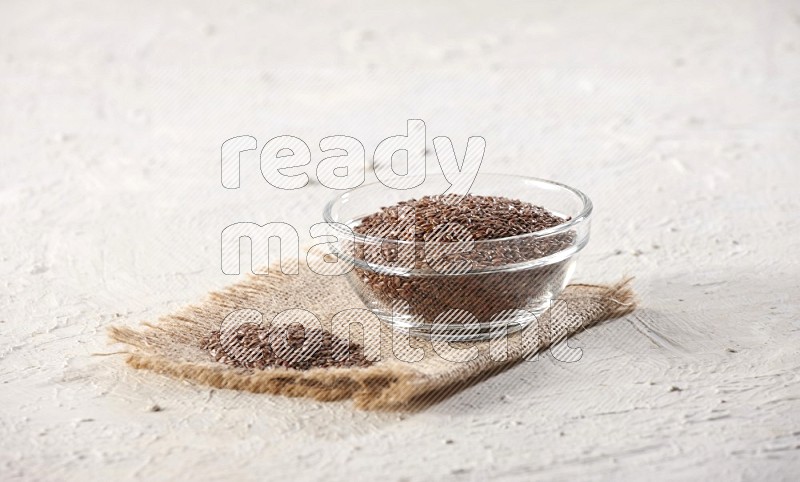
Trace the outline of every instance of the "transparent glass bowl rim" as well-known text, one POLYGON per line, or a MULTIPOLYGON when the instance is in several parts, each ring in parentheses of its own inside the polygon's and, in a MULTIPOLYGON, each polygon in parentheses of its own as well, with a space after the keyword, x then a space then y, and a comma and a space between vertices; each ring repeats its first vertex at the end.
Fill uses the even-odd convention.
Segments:
MULTIPOLYGON (((553 227, 530 233, 525 233, 514 236, 484 240, 476 240, 475 244, 479 246, 507 242, 548 237, 567 231, 590 218, 593 208, 591 200, 581 191, 565 184, 554 181, 538 178, 506 174, 484 173, 479 173, 478 176, 501 178, 516 181, 531 181, 536 183, 545 184, 569 192, 579 199, 582 205, 581 210, 569 220, 553 227)), ((371 187, 380 185, 387 189, 391 189, 378 181, 362 185, 337 195, 326 204, 323 211, 323 219, 338 233, 349 238, 354 238, 356 243, 372 245, 387 242, 396 246, 404 246, 413 245, 420 242, 415 240, 401 240, 360 235, 351 230, 344 230, 337 224, 345 224, 353 220, 338 221, 334 220, 332 213, 334 206, 354 192, 371 187)), ((425 181, 431 177, 444 178, 444 174, 431 174, 424 177, 425 181)), ((423 177, 418 175, 417 179, 423 177)), ((543 206, 546 210, 548 206, 543 206)))

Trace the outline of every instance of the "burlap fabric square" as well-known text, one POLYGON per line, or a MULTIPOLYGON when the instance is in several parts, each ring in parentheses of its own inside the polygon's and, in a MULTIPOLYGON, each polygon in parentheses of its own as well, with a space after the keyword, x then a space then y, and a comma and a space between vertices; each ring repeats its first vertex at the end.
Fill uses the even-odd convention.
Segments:
POLYGON ((269 275, 251 275, 224 290, 209 294, 205 300, 137 328, 114 326, 110 329, 111 340, 127 345, 127 361, 130 366, 219 388, 331 401, 352 399, 356 408, 378 410, 417 410, 443 399, 470 385, 535 356, 541 351, 592 325, 627 314, 635 308, 634 296, 626 280, 612 285, 573 284, 567 287, 548 311, 526 329, 491 341, 469 342, 437 342, 409 337, 381 322, 369 312, 343 276, 320 276, 301 263, 297 275, 285 275, 274 269, 269 275), (257 369, 237 368, 218 362, 203 345, 215 330, 245 322, 277 325, 295 322, 302 318, 326 329, 363 345, 365 354, 375 362, 367 367, 325 367, 302 370, 279 368, 257 369))

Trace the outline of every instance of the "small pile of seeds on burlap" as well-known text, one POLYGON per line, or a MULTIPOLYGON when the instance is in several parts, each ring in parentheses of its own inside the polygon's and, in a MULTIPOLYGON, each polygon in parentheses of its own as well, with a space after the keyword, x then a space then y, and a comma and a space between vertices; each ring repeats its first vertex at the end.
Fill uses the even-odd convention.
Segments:
POLYGON ((397 203, 365 217, 353 229, 355 233, 389 242, 356 241, 353 251, 356 262, 354 287, 376 303, 387 307, 399 300, 409 303, 410 314, 422 316, 429 324, 441 313, 450 310, 467 311, 481 322, 487 322, 499 311, 530 308, 538 293, 548 294, 566 279, 567 261, 519 269, 507 269, 512 265, 522 266, 526 263, 558 253, 571 245, 576 233, 568 231, 541 237, 521 236, 554 227, 569 221, 542 207, 518 200, 497 196, 466 195, 460 201, 457 195, 434 195, 397 203), (458 266, 458 261, 469 262, 466 272, 443 271, 434 265, 430 255, 447 243, 472 242, 467 249, 448 254, 449 266, 458 266), (409 277, 378 268, 392 265, 415 269, 409 277))
POLYGON ((263 326, 252 323, 244 323, 228 333, 213 331, 202 346, 209 351, 216 361, 235 367, 253 369, 282 368, 305 370, 313 368, 340 367, 368 367, 372 362, 365 358, 362 347, 354 342, 349 342, 327 331, 314 328, 307 329, 298 323, 268 329, 263 326))

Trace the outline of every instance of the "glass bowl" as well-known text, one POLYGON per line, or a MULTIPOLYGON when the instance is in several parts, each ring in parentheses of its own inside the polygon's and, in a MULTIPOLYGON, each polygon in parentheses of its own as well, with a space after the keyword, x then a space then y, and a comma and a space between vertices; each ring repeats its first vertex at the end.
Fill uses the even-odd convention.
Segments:
MULTIPOLYGON (((369 309, 381 320, 412 335, 450 341, 486 339, 523 329, 537 319, 559 295, 570 279, 575 267, 575 255, 588 243, 592 205, 588 197, 578 190, 560 183, 535 178, 497 174, 479 174, 469 190, 470 195, 500 196, 541 206, 565 219, 563 223, 537 232, 490 240, 473 240, 450 236, 447 240, 405 241, 356 234, 352 231, 364 217, 377 212, 383 207, 423 196, 454 192, 445 176, 428 174, 420 187, 404 190, 391 189, 380 183, 365 184, 335 197, 325 206, 323 216, 336 242, 329 243, 338 257, 353 267, 345 275, 353 288, 369 309)), ((496 223, 514 222, 512 216, 496 223)))

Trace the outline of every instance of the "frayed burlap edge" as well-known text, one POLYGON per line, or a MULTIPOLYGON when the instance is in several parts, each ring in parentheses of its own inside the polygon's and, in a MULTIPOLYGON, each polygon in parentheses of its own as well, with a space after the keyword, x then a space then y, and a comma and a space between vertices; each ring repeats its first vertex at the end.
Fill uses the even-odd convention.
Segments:
MULTIPOLYGON (((134 368, 148 370, 174 378, 191 381, 217 388, 296 397, 306 397, 321 401, 332 401, 352 399, 357 408, 369 410, 417 410, 446 398, 465 388, 495 375, 522 361, 524 356, 482 367, 465 377, 455 379, 423 375, 410 364, 406 367, 398 367, 396 363, 389 368, 378 363, 365 369, 321 368, 304 371, 277 369, 251 371, 234 368, 211 361, 180 361, 153 352, 153 346, 164 343, 166 337, 170 343, 179 344, 194 340, 202 333, 208 334, 213 328, 203 321, 211 303, 223 310, 231 308, 230 298, 265 289, 264 282, 258 277, 251 277, 218 293, 212 293, 204 303, 187 307, 175 314, 161 318, 156 324, 144 324, 140 330, 114 325, 109 330, 110 340, 131 346, 132 350, 128 352, 127 363, 134 368)), ((635 296, 630 286, 630 278, 609 286, 581 284, 570 285, 566 291, 577 291, 595 301, 600 309, 583 325, 564 335, 561 339, 589 326, 630 313, 635 309, 635 296)), ((541 351, 561 340, 543 339, 534 351, 541 351)))

